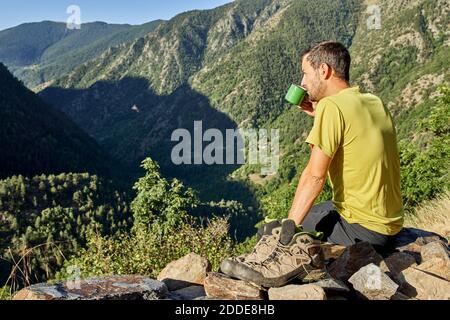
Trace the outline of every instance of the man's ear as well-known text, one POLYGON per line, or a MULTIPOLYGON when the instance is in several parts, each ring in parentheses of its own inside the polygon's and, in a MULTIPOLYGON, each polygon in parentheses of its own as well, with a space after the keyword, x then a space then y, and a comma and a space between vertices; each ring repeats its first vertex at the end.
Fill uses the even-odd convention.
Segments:
POLYGON ((319 72, 320 76, 323 80, 327 80, 331 78, 333 74, 333 70, 328 64, 324 63, 322 63, 319 68, 319 72))

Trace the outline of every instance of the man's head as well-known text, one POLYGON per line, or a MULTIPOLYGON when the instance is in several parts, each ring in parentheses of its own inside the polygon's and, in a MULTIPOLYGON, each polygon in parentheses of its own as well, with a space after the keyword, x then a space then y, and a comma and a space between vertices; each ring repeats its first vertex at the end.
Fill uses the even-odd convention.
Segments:
POLYGON ((300 85, 307 90, 311 101, 317 102, 326 96, 327 88, 336 84, 349 83, 349 74, 351 59, 349 52, 343 44, 336 42, 326 41, 328 42, 322 42, 314 46, 302 55, 302 65, 303 77, 300 85))

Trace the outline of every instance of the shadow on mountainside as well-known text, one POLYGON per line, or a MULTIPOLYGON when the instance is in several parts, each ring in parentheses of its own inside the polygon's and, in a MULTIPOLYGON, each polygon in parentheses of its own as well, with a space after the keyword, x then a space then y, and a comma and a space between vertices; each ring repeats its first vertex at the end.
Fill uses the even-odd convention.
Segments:
MULTIPOLYGON (((180 141, 171 141, 173 131, 177 129, 187 129, 191 135, 192 151, 194 147, 194 121, 202 121, 202 133, 211 128, 218 129, 224 138, 224 148, 227 129, 236 129, 238 125, 226 115, 211 106, 208 98, 184 85, 168 95, 158 95, 151 88, 147 79, 127 77, 116 82, 108 81, 100 81, 86 89, 68 89, 52 87, 46 89, 39 95, 46 101, 69 116, 82 128, 87 132, 107 151, 113 156, 133 168, 129 173, 129 186, 144 173, 138 166, 142 160, 149 157, 158 162, 165 177, 170 178, 176 177, 197 191, 201 202, 228 200, 236 200, 242 203, 250 214, 239 217, 234 217, 231 222, 231 233, 236 235, 238 239, 254 234, 255 230, 254 225, 261 219, 255 198, 249 186, 242 182, 229 180, 228 176, 237 169, 239 165, 174 164, 171 158, 172 150, 180 141)), ((202 142, 203 150, 210 142, 202 142)), ((190 161, 194 162, 193 154, 190 161)))

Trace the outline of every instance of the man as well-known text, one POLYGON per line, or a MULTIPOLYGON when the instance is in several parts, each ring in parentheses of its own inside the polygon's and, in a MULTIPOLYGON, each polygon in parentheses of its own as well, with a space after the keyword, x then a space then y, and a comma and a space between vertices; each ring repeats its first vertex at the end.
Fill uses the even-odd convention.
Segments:
POLYGON ((306 141, 311 147, 311 156, 308 164, 301 176, 288 218, 282 221, 273 221, 262 226, 259 231, 260 239, 251 252, 237 257, 225 259, 219 269, 229 276, 251 282, 264 287, 280 287, 295 279, 303 279, 311 270, 324 268, 324 258, 321 242, 314 238, 312 231, 322 231, 325 236, 324 241, 348 246, 360 241, 366 241, 377 247, 385 246, 389 238, 401 230, 403 222, 403 206, 400 191, 400 169, 395 128, 389 112, 378 97, 360 92, 358 87, 349 87, 350 54, 342 44, 334 42, 324 42, 315 46, 302 56, 303 79, 301 84, 308 92, 309 98, 299 106, 307 114, 314 117, 314 125, 306 141), (333 200, 312 207, 323 188, 328 174, 333 188, 333 200), (303 232, 298 232, 299 225, 303 226, 303 232))
POLYGON ((303 55, 302 60, 303 78, 301 84, 307 91, 310 97, 299 106, 306 114, 314 117, 314 125, 306 141, 311 147, 310 161, 301 176, 289 215, 290 218, 307 231, 323 231, 327 241, 348 246, 360 241, 365 241, 377 246, 384 246, 390 237, 401 230, 403 223, 403 207, 400 189, 400 167, 396 133, 391 115, 379 98, 371 94, 362 94, 358 87, 349 87, 349 74, 351 59, 349 52, 342 44, 335 42, 324 42, 315 46, 303 55), (313 207, 314 202, 321 192, 326 180, 327 173, 333 189, 333 200, 313 207))

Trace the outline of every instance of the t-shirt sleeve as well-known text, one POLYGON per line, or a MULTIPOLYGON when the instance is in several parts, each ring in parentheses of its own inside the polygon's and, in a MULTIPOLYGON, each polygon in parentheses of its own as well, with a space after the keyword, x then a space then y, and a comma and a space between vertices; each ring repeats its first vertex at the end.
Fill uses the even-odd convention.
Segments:
POLYGON ((333 158, 343 140, 344 130, 344 121, 343 116, 336 104, 328 99, 323 99, 318 104, 315 111, 314 125, 305 142, 311 145, 314 145, 320 148, 325 154, 331 158, 333 158))

